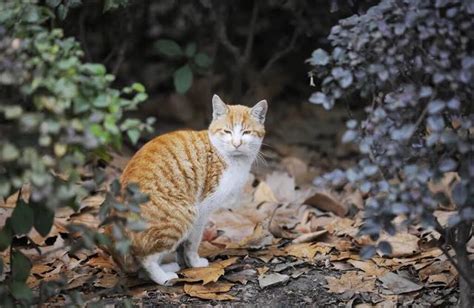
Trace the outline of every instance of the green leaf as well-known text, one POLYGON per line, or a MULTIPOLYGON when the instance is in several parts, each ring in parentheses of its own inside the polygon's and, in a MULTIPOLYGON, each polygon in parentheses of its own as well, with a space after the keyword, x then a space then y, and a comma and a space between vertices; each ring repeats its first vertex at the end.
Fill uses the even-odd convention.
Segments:
POLYGON ((174 84, 175 88, 178 93, 183 94, 187 92, 191 86, 193 81, 193 74, 189 65, 186 64, 174 72, 173 76, 174 84))
POLYGON ((192 42, 194 43, 189 43, 186 45, 185 52, 186 56, 190 58, 194 56, 196 52, 196 43, 192 42))
POLYGON ((10 218, 7 218, 5 224, 0 232, 0 251, 4 251, 5 250, 10 246, 12 240, 13 234, 13 230, 12 232, 10 218))
POLYGON ((58 6, 57 10, 59 19, 62 20, 64 20, 66 17, 69 9, 68 8, 68 7, 62 4, 58 6))
POLYGON ((155 43, 155 47, 159 53, 169 57, 182 56, 183 52, 181 48, 175 41, 168 39, 160 39, 155 43))
POLYGON ((104 65, 100 64, 87 63, 83 65, 82 64, 82 69, 87 73, 96 75, 103 76, 106 74, 106 69, 104 65))
POLYGON ((212 59, 207 55, 203 53, 199 53, 194 57, 194 61, 199 67, 204 68, 208 68, 212 63, 212 59))
POLYGON ((0 154, 0 158, 4 161, 6 162, 16 160, 19 156, 20 152, 19 151, 15 146, 10 143, 5 143, 0 154))
POLYGON ((22 282, 26 281, 30 273, 30 272, 32 265, 31 261, 24 255, 19 251, 18 250, 14 250, 12 254, 12 262, 11 266, 12 270, 12 280, 20 282, 22 282))
POLYGON ((127 135, 131 141, 134 145, 138 142, 140 135, 140 131, 136 129, 129 129, 131 130, 127 130, 127 135))
POLYGON ((54 212, 48 208, 40 204, 31 204, 34 214, 34 226, 38 233, 44 237, 46 237, 50 231, 52 227, 54 220, 54 212))
POLYGON ((137 92, 141 93, 145 92, 145 87, 140 83, 133 83, 131 87, 133 87, 131 88, 137 92))
POLYGON ((10 290, 14 298, 18 300, 28 301, 29 302, 32 300, 33 294, 31 290, 26 284, 25 282, 16 281, 12 281, 10 284, 10 290))
POLYGON ((22 115, 23 111, 21 106, 16 105, 14 106, 9 106, 5 107, 4 112, 5 118, 8 119, 14 119, 18 118, 22 115))
POLYGON ((24 234, 28 233, 33 225, 33 217, 34 217, 32 208, 28 204, 23 201, 21 197, 18 200, 17 204, 13 211, 11 218, 11 225, 15 234, 24 234))

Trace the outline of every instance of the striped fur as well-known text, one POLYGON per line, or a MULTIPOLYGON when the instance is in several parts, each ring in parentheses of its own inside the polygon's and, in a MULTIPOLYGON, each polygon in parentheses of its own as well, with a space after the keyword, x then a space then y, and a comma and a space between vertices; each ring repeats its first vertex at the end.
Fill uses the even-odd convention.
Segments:
POLYGON ((156 268, 155 263, 161 264, 163 254, 180 250, 184 251, 184 263, 190 266, 206 266, 208 261, 197 256, 197 247, 201 239, 202 231, 210 213, 225 202, 228 197, 238 194, 247 177, 252 163, 257 155, 265 132, 263 124, 267 107, 266 101, 261 101, 252 108, 239 105, 225 105, 216 94, 213 98, 213 119, 208 130, 202 131, 185 130, 173 132, 157 137, 146 144, 131 158, 121 177, 122 188, 131 183, 137 183, 142 191, 148 195, 151 201, 141 206, 141 215, 147 222, 147 230, 140 232, 132 232, 128 234, 132 242, 132 252, 135 258, 139 259, 156 282, 162 284, 176 276, 156 268))

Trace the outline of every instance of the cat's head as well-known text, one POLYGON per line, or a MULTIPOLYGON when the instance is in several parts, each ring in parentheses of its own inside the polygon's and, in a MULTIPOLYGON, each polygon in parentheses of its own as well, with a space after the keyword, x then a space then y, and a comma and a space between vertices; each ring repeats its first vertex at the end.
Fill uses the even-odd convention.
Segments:
POLYGON ((251 108, 240 105, 226 105, 219 96, 214 95, 212 99, 213 111, 213 119, 209 127, 209 133, 212 144, 217 148, 220 153, 229 158, 248 158, 253 159, 259 151, 265 133, 264 122, 268 106, 266 100, 259 101, 256 105, 251 108))

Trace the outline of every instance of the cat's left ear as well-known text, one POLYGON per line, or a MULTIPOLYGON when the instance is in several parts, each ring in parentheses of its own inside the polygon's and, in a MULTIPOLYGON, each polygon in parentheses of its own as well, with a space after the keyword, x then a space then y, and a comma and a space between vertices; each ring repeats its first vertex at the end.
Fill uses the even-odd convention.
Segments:
POLYGON ((229 108, 227 106, 217 94, 214 94, 212 99, 213 111, 213 119, 216 119, 226 114, 227 113, 229 108))
POLYGON ((259 122, 259 123, 263 124, 265 120, 266 113, 268 108, 268 105, 266 100, 260 100, 255 106, 251 108, 250 112, 251 116, 259 122))

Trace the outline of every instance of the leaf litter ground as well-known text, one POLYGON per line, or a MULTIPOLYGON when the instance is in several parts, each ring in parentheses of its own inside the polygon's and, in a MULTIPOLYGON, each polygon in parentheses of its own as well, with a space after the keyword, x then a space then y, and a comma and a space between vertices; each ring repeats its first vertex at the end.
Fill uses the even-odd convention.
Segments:
MULTIPOLYGON (((100 250, 71 252, 65 241, 81 234, 69 234, 65 227, 68 222, 82 223, 94 228, 98 227, 98 209, 104 198, 100 193, 85 199, 77 212, 67 209, 58 210, 53 228, 46 239, 33 230, 27 238, 17 239, 16 246, 23 247, 22 252, 33 260, 32 274, 27 284, 37 291, 41 282, 62 279, 66 281, 68 290, 80 291, 88 302, 118 303, 128 297, 137 305, 160 304, 253 304, 259 306, 280 306, 309 304, 358 306, 362 304, 390 307, 400 304, 455 305, 457 300, 457 272, 436 245, 439 234, 412 225, 394 236, 383 235, 380 239, 390 242, 393 250, 390 256, 376 256, 369 260, 359 258, 359 250, 364 245, 373 243, 369 238, 357 236, 358 227, 362 224, 364 194, 348 185, 329 187, 314 186, 312 182, 314 177, 334 168, 350 164, 346 159, 321 157, 321 151, 311 149, 311 135, 304 146, 275 141, 278 146, 264 150, 268 162, 256 168, 240 199, 213 214, 203 236, 200 253, 212 262, 208 268, 185 269, 180 272, 180 277, 172 287, 155 286, 142 272, 129 277, 120 272, 110 256, 100 250)), ((109 179, 118 177, 127 160, 128 156, 116 156, 109 169, 109 179)), ((10 215, 17 196, 12 196, 0 205, 0 224, 10 215)), ((451 174, 443 182, 430 186, 433 191, 444 191, 448 193, 457 175, 451 174)), ((434 213, 443 225, 453 212, 445 206, 434 213)), ((62 304, 65 298, 60 295, 49 300, 51 304, 62 304)), ((8 271, 10 257, 7 250, 1 255, 8 271)), ((342 156, 351 150, 343 147, 336 156, 342 156)), ((474 253, 474 242, 471 238, 468 250, 474 253)))

